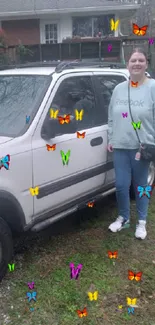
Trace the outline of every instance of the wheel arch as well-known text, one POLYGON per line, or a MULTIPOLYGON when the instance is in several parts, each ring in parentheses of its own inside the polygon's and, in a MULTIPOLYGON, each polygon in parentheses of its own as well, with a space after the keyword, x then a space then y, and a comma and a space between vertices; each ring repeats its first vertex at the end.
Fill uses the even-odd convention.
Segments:
POLYGON ((9 191, 0 190, 0 217, 3 218, 10 228, 12 232, 22 232, 26 223, 25 219, 25 215, 21 206, 19 202, 14 196, 14 195, 8 192, 9 191))

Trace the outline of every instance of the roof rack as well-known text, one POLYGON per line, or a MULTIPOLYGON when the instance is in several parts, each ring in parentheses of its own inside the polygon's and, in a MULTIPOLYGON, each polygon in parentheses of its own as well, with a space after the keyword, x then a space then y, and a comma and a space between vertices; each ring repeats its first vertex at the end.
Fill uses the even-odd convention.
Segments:
POLYGON ((99 68, 102 68, 107 67, 112 69, 117 68, 126 68, 126 65, 121 63, 113 62, 106 62, 99 60, 93 61, 89 61, 89 59, 85 61, 81 60, 83 61, 64 61, 58 64, 55 69, 55 72, 60 73, 64 70, 67 69, 73 69, 79 67, 77 68, 84 67, 90 67, 95 66, 99 68))
POLYGON ((124 68, 127 66, 126 65, 121 63, 115 62, 104 62, 103 60, 97 59, 81 59, 83 60, 64 61, 57 60, 49 61, 23 63, 24 64, 18 64, 6 65, 0 66, 0 70, 15 69, 25 68, 34 67, 55 67, 55 71, 56 73, 60 73, 64 70, 67 69, 71 69, 83 67, 90 67, 94 66, 100 68, 102 68, 107 67, 112 69, 117 68, 124 68))
POLYGON ((37 67, 55 67, 62 61, 58 60, 54 60, 52 61, 44 61, 32 62, 17 64, 4 65, 0 66, 0 70, 13 69, 18 68, 16 69, 20 68, 37 67))

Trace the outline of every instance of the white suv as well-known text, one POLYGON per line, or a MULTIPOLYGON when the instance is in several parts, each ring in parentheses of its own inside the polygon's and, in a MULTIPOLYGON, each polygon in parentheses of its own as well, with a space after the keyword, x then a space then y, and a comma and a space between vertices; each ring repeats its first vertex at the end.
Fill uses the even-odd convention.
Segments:
MULTIPOLYGON (((39 67, 26 67, 0 71, 0 279, 2 279, 7 269, 7 264, 12 260, 13 249, 12 233, 25 231, 29 229, 33 231, 38 231, 48 226, 59 219, 87 205, 92 206, 94 201, 115 191, 115 178, 112 159, 112 154, 107 153, 107 129, 108 107, 111 95, 115 86, 129 77, 128 71, 124 68, 111 66, 103 67, 98 63, 87 65, 87 64, 63 62, 54 67, 44 64, 39 67)), ((149 183, 152 184, 154 180, 154 165, 150 163, 149 183)))

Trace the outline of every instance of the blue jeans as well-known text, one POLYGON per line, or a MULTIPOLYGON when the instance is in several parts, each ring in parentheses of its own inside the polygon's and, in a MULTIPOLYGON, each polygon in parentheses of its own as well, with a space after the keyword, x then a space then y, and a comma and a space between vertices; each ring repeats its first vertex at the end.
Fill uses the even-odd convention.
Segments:
POLYGON ((136 161, 135 158, 136 152, 139 150, 131 149, 133 150, 119 149, 114 149, 113 153, 113 157, 116 181, 116 195, 119 215, 123 217, 127 221, 130 217, 130 198, 129 191, 132 180, 135 191, 137 211, 139 220, 146 220, 148 211, 149 199, 145 196, 139 198, 139 195, 137 191, 137 186, 147 186, 148 171, 149 167, 149 162, 142 160, 136 161))

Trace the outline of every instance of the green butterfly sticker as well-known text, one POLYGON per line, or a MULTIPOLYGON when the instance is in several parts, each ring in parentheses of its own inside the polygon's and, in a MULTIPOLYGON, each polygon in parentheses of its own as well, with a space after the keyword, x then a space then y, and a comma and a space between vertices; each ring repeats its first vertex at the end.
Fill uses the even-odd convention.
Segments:
POLYGON ((70 157, 71 150, 67 150, 69 151, 65 154, 61 149, 60 153, 62 158, 62 161, 63 165, 68 165, 69 161, 69 157, 70 157))
POLYGON ((15 265, 16 264, 8 264, 9 270, 10 272, 14 271, 15 265))
POLYGON ((135 131, 137 127, 139 130, 141 126, 141 121, 140 121, 136 123, 134 122, 132 122, 132 124, 135 131))

